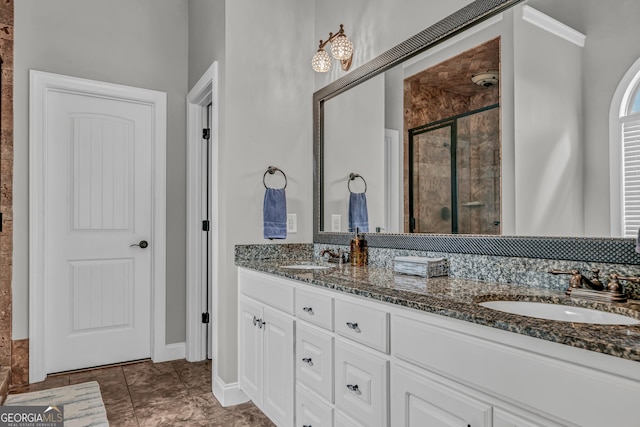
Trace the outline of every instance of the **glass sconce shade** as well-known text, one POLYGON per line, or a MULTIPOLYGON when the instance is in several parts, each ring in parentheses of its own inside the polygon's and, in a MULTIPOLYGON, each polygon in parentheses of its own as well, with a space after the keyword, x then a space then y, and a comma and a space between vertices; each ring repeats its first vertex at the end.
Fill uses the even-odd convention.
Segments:
POLYGON ((352 56, 353 50, 353 44, 349 38, 344 35, 340 35, 331 42, 331 53, 334 58, 340 60, 348 60, 352 56))
POLYGON ((312 59, 312 67, 314 71, 319 72, 328 72, 331 67, 331 59, 328 53, 323 49, 319 49, 314 55, 312 59))

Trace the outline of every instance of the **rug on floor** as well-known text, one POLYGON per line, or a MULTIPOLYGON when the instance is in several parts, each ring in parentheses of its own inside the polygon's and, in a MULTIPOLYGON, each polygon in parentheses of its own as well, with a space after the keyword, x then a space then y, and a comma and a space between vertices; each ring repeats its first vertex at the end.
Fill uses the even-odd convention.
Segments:
POLYGON ((109 426, 99 386, 96 381, 45 390, 41 391, 10 395, 6 397, 5 406, 64 406, 64 426, 68 427, 109 426))

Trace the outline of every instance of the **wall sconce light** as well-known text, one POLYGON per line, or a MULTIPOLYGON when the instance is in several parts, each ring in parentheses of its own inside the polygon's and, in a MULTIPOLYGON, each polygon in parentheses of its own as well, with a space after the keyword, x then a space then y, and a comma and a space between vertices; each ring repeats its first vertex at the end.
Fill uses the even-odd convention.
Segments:
POLYGON ((346 35, 343 28, 343 24, 340 24, 340 30, 335 34, 329 32, 329 37, 326 41, 320 40, 318 51, 314 55, 312 59, 312 67, 315 72, 328 72, 331 67, 331 58, 327 51, 324 49, 327 43, 331 43, 330 49, 331 55, 341 63, 341 67, 344 71, 348 71, 352 62, 353 44, 346 35))

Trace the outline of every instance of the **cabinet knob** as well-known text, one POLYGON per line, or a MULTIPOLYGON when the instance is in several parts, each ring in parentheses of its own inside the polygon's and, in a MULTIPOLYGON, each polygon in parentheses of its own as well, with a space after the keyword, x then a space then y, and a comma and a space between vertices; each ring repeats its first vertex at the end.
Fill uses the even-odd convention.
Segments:
POLYGON ((258 321, 258 320, 254 315, 253 317, 253 325, 256 326, 258 321))
POLYGON ((311 366, 313 366, 312 358, 302 358, 302 361, 308 365, 311 366))
POLYGON ((360 332, 358 325, 358 323, 346 322, 347 327, 357 332, 360 332))
POLYGON ((313 312, 313 308, 311 307, 303 307, 303 311, 304 311, 309 314, 311 315, 315 314, 313 312))
POLYGON ((258 319, 258 326, 261 330, 263 328, 266 323, 262 319, 258 319))
POLYGON ((356 394, 361 394, 361 393, 357 384, 353 385, 351 384, 347 384, 346 386, 348 390, 356 394))

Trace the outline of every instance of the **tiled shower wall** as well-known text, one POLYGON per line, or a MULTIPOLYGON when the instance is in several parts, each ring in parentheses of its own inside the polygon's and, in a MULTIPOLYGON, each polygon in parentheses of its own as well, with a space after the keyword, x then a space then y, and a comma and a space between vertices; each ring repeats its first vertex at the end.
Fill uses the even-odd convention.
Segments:
POLYGON ((12 365, 12 296, 11 292, 12 272, 12 250, 13 246, 12 237, 13 232, 12 211, 13 145, 13 55, 14 13, 13 0, 0 0, 0 55, 3 61, 2 65, 0 106, 1 110, 0 125, 0 211, 2 215, 2 230, 0 234, 0 365, 5 367, 12 365))

